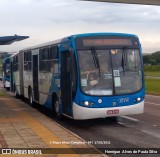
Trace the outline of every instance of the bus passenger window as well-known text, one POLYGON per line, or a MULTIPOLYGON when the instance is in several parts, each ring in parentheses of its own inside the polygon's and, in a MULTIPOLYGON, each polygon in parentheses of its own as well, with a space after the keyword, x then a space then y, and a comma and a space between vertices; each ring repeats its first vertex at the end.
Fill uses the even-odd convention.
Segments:
POLYGON ((51 59, 58 59, 58 47, 57 46, 53 46, 51 47, 50 48, 50 52, 49 50, 50 58, 51 59))

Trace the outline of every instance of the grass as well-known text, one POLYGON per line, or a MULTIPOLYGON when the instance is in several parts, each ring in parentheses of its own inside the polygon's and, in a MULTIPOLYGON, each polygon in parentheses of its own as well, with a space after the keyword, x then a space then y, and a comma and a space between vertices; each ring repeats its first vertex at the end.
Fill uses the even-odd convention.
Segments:
POLYGON ((144 72, 145 76, 154 76, 152 77, 156 76, 159 76, 160 78, 160 71, 146 71, 144 72))
POLYGON ((155 71, 160 71, 160 65, 144 65, 144 70, 147 71, 152 71, 150 72, 155 71))
POLYGON ((149 78, 145 78, 146 90, 146 94, 159 95, 160 95, 160 79, 149 78))

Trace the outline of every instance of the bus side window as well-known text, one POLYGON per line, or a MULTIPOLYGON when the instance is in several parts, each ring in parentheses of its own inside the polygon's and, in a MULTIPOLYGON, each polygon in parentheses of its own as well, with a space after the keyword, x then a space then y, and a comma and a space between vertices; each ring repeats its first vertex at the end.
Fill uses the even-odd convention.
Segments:
MULTIPOLYGON (((25 51, 24 54, 24 70, 27 71, 31 71, 32 64, 31 57, 31 50, 27 51, 25 51)), ((18 63, 18 58, 16 59, 17 61, 18 63)))
POLYGON ((50 59, 51 73, 58 73, 58 46, 56 45, 52 46, 51 45, 49 53, 50 55, 50 59))
MULTIPOLYGON (((24 51, 24 71, 26 71, 27 61, 27 53, 28 52, 24 51)), ((15 63, 15 59, 14 58, 13 65, 15 63)))
POLYGON ((50 49, 50 59, 58 59, 58 46, 56 44, 55 46, 51 46, 50 49))
POLYGON ((31 63, 32 65, 31 60, 31 51, 26 52, 28 53, 27 57, 28 55, 27 61, 28 59, 28 71, 31 71, 31 65, 32 67, 31 63))
POLYGON ((43 70, 42 61, 42 55, 43 49, 39 49, 39 70, 42 71, 43 70))
POLYGON ((41 71, 49 72, 50 70, 49 54, 49 47, 46 47, 40 50, 41 67, 41 69, 40 67, 41 71))

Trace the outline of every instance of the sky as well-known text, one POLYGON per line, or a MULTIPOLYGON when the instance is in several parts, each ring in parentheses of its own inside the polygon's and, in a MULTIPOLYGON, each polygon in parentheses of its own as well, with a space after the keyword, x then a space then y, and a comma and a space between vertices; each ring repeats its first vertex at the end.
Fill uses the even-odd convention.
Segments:
POLYGON ((139 5, 131 4, 106 3, 102 2, 94 2, 74 0, 0 0, 0 36, 20 35, 25 36, 30 36, 30 38, 19 42, 14 43, 11 45, 0 46, 0 51, 15 52, 28 47, 33 46, 65 37, 71 35, 84 33, 101 32, 114 32, 135 34, 139 37, 142 47, 143 53, 152 53, 156 51, 160 51, 160 6, 139 5))

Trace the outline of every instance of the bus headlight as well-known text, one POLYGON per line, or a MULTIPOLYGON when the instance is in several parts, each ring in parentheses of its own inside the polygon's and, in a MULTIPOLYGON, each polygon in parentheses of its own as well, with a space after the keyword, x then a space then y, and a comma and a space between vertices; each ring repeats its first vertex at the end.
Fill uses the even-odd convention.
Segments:
POLYGON ((138 99, 137 97, 137 102, 140 102, 141 100, 140 96, 138 99))
POLYGON ((82 105, 86 107, 91 107, 95 104, 93 102, 85 101, 80 103, 82 104, 82 105))
POLYGON ((138 98, 134 99, 135 104, 136 102, 140 102, 142 100, 139 96, 138 98))
POLYGON ((85 101, 84 104, 85 106, 89 106, 89 102, 87 101, 85 101))

